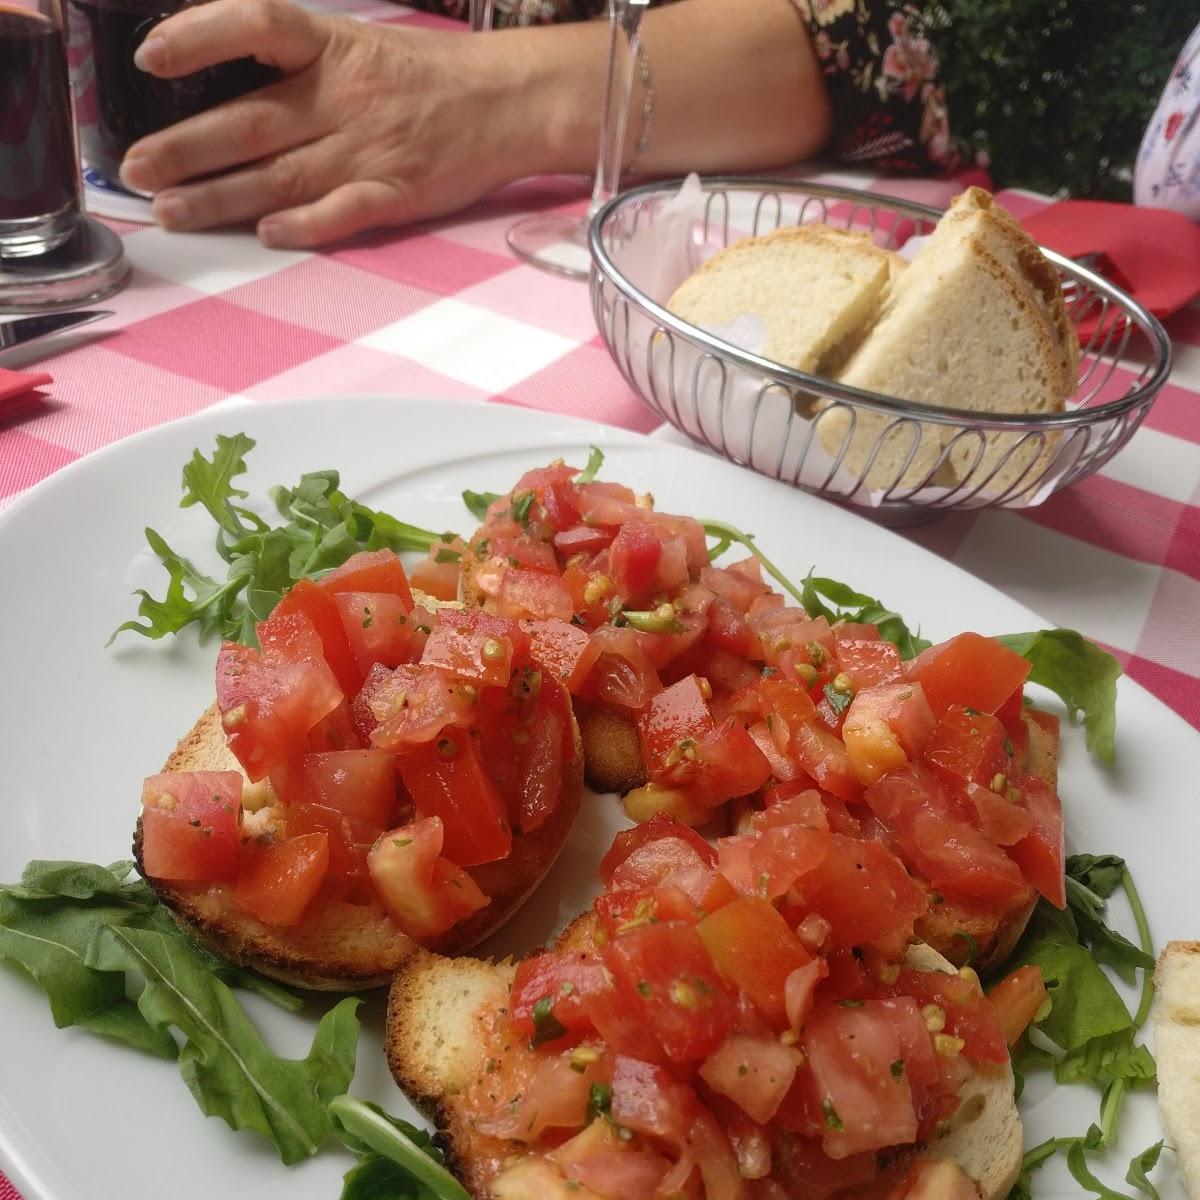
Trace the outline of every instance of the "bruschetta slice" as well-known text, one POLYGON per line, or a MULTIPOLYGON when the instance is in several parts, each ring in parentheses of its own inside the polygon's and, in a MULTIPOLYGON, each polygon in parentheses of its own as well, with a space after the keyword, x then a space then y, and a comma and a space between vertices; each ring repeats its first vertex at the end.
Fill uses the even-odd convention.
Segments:
POLYGON ((582 793, 582 750, 567 692, 529 659, 529 638, 513 623, 412 595, 396 555, 384 551, 358 555, 320 583, 300 582, 258 628, 259 649, 227 642, 217 657, 217 699, 175 749, 160 772, 145 781, 133 847, 139 869, 183 927, 219 956, 299 987, 349 991, 383 984, 419 945, 453 953, 469 949, 502 924, 533 890, 557 857, 578 812, 582 793))

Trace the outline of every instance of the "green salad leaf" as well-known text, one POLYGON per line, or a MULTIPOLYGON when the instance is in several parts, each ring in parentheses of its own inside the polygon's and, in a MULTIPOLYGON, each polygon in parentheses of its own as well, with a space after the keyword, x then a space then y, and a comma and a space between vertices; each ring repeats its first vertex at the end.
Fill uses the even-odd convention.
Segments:
POLYGON ((501 498, 499 493, 483 492, 476 492, 468 489, 463 491, 462 498, 465 505, 476 520, 481 522, 485 520, 489 509, 492 503, 501 498))
POLYGON ((1133 1158, 1126 1175, 1126 1181, 1134 1186, 1150 1200, 1160 1200, 1159 1192, 1148 1178, 1148 1172, 1156 1166, 1165 1142, 1160 1140, 1133 1158))
POLYGON ((605 459, 603 452, 592 444, 589 448, 589 456, 584 468, 575 478, 574 483, 588 483, 594 481, 605 459))
POLYGON ((246 456, 256 443, 245 434, 230 436, 219 435, 210 458, 197 449, 183 470, 183 507, 203 506, 217 526, 215 548, 228 567, 224 580, 209 576, 173 549, 157 531, 146 528, 147 543, 168 573, 167 587, 161 598, 139 589, 138 620, 125 621, 111 637, 127 630, 155 640, 195 625, 202 641, 215 636, 256 646, 255 624, 266 617, 296 580, 323 575, 361 550, 425 551, 445 536, 414 526, 352 500, 341 491, 338 471, 322 470, 305 473, 294 488, 274 487, 269 494, 281 521, 274 526, 241 503, 249 494, 235 483, 246 471, 246 456))
POLYGON ((358 1164, 345 1176, 340 1200, 470 1200, 470 1195, 443 1165, 444 1159, 427 1132, 388 1114, 377 1105, 344 1094, 331 1101, 329 1111, 337 1137, 359 1158, 358 1164))
POLYGON ((189 945, 160 931, 127 926, 105 928, 87 950, 86 964, 98 971, 134 973, 146 981, 136 1005, 148 1024, 161 1031, 178 1030, 184 1040, 179 1052, 180 1071, 204 1114, 223 1118, 233 1129, 253 1129, 273 1141, 284 1163, 294 1163, 316 1153, 333 1129, 325 1106, 346 1089, 353 1074, 359 1025, 355 1013, 360 1001, 352 996, 340 1001, 320 1020, 308 1057, 300 1061, 280 1058, 267 1047, 231 990, 192 953, 189 945))
POLYGON ((1030 682, 1046 687, 1062 699, 1073 721, 1082 713, 1088 749, 1103 762, 1109 764, 1113 763, 1116 714, 1116 682, 1122 671, 1114 657, 1075 631, 1066 628, 1000 636, 999 640, 1032 663, 1030 682))
POLYGON ((835 580, 815 576, 810 572, 802 587, 802 604, 810 616, 825 616, 831 623, 838 620, 873 624, 878 627, 881 639, 895 644, 904 660, 913 658, 932 643, 909 630, 902 617, 879 601, 835 580))

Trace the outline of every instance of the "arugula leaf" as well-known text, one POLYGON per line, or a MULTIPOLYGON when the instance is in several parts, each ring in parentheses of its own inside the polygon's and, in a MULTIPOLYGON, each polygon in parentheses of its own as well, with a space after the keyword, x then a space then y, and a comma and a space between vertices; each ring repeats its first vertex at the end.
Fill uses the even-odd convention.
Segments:
POLYGON ((1104 855, 1076 854, 1066 858, 1066 874, 1103 899, 1109 898, 1117 887, 1121 886, 1126 868, 1125 860, 1115 855, 1104 855))
POLYGON ((465 505, 474 517, 481 522, 486 519, 487 512, 493 502, 501 498, 499 493, 485 492, 476 492, 468 489, 463 491, 462 498, 465 505))
POLYGON ((1048 688, 1062 699, 1073 721, 1082 713, 1088 749, 1107 765, 1114 761, 1116 684, 1122 670, 1115 658, 1075 631, 1066 628, 1002 636, 999 640, 1032 663, 1030 681, 1048 688))
POLYGON ((21 900, 69 899, 78 900, 90 900, 100 896, 122 896, 128 888, 126 882, 135 865, 132 860, 122 860, 107 866, 71 861, 47 860, 32 860, 23 870, 20 883, 3 887, 9 896, 21 900))
POLYGON ((1025 1152, 1018 1178, 1009 1193, 1008 1200, 1032 1200, 1032 1174, 1053 1157, 1063 1147, 1062 1143, 1072 1140, 1051 1138, 1025 1152))
POLYGON ((232 538, 239 539, 247 533, 246 520, 253 527, 263 524, 253 513, 232 503, 232 498, 247 499, 248 493, 233 486, 233 480, 247 472, 244 457, 257 443, 245 434, 231 436, 217 435, 213 459, 205 459, 197 448, 182 472, 184 496, 179 505, 186 508, 199 503, 208 511, 222 532, 232 538))
POLYGON ((103 931, 88 950, 86 964, 100 971, 137 973, 146 981, 136 1006, 149 1024, 162 1030, 177 1029, 185 1039, 179 1053, 180 1071, 205 1115, 222 1117, 233 1129, 251 1128, 274 1142, 284 1163, 295 1163, 315 1153, 333 1129, 325 1106, 346 1088, 353 1073, 359 1024, 355 1013, 360 1001, 348 996, 323 1016, 306 1059, 289 1061, 276 1056, 263 1041, 230 989, 183 942, 155 930, 116 926, 103 931))
POLYGON ((128 1011, 124 976, 95 969, 85 961, 88 948, 103 929, 124 927, 142 918, 145 906, 115 895, 99 895, 86 902, 67 903, 20 900, 7 889, 0 889, 0 957, 19 965, 46 993, 56 1027, 83 1025, 106 1036, 115 1037, 163 1057, 174 1057, 175 1047, 171 1038, 157 1035, 144 1020, 140 1026, 128 1011))
POLYGON ((1107 1186, 1090 1171, 1085 1154, 1085 1139, 1075 1139, 1067 1150, 1067 1165, 1073 1177, 1086 1190, 1105 1200, 1134 1200, 1126 1194, 1115 1191, 1107 1186))
POLYGON ((1110 929, 1103 922, 1106 905, 1104 899, 1068 873, 1066 881, 1068 905, 1077 925, 1080 941, 1090 947, 1097 960, 1113 967, 1121 978, 1131 984, 1135 981, 1137 968, 1152 970, 1156 964, 1153 957, 1143 951, 1118 932, 1110 929))
POLYGON ((470 1200, 470 1195, 443 1165, 443 1158, 428 1133, 386 1113, 377 1105, 361 1101, 349 1095, 341 1095, 331 1101, 328 1110, 336 1135, 359 1159, 358 1165, 345 1175, 341 1200, 470 1200))
POLYGON ((1160 1200, 1159 1192, 1148 1178, 1148 1172, 1156 1166, 1165 1142, 1160 1140, 1132 1159, 1126 1175, 1126 1181, 1134 1186, 1151 1200, 1160 1200))
POLYGON ((803 585, 803 604, 810 616, 825 615, 831 622, 839 619, 877 625, 881 638, 897 646, 903 659, 911 659, 933 643, 911 632, 900 615, 889 609, 880 601, 857 591, 838 581, 813 576, 810 572, 803 585), (822 602, 822 596, 838 607, 831 608, 822 602))
POLYGON ((598 447, 592 444, 589 448, 589 456, 584 469, 576 476, 574 481, 576 484, 592 482, 603 464, 605 456, 598 447))
POLYGON ((283 523, 273 527, 249 508, 234 502, 249 496, 233 482, 246 471, 245 456, 256 443, 243 433, 229 437, 218 435, 211 459, 196 450, 183 470, 183 507, 202 506, 217 524, 216 550, 229 567, 224 582, 206 574, 175 551, 153 528, 145 531, 149 547, 167 570, 168 586, 161 600, 140 589, 138 615, 144 620, 124 622, 108 641, 127 630, 155 640, 195 624, 202 641, 215 636, 256 646, 255 624, 267 617, 283 595, 299 579, 318 576, 338 566, 359 550, 426 551, 443 536, 404 522, 352 500, 340 490, 340 475, 333 469, 305 473, 294 488, 274 487, 268 492, 283 523))

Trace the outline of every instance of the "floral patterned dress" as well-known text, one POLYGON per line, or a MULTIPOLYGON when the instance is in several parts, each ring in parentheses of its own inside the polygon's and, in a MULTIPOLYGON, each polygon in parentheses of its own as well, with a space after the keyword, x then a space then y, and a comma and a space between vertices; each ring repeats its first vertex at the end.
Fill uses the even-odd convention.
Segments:
MULTIPOLYGON (((833 110, 833 135, 827 152, 839 161, 868 164, 882 172, 925 172, 950 171, 964 165, 961 149, 951 136, 946 95, 939 78, 938 60, 928 35, 933 3, 896 0, 792 0, 805 20, 824 75, 833 110)), ((607 0, 495 0, 495 26, 548 24, 603 16, 607 0)), ((407 0, 411 3, 465 20, 468 0, 407 0)))

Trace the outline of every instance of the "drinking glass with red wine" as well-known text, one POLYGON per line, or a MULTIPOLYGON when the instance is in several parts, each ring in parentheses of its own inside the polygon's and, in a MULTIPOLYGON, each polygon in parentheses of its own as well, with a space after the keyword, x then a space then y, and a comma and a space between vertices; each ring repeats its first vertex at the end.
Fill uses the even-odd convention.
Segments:
POLYGON ((0 0, 0 259, 43 255, 71 238, 81 220, 80 181, 67 66, 64 0, 0 0))

